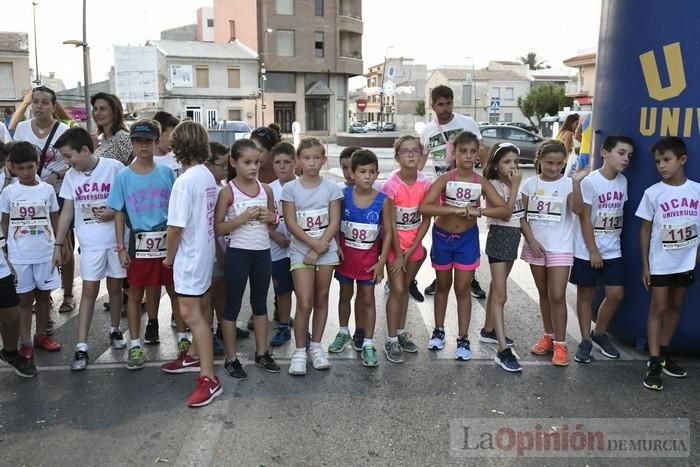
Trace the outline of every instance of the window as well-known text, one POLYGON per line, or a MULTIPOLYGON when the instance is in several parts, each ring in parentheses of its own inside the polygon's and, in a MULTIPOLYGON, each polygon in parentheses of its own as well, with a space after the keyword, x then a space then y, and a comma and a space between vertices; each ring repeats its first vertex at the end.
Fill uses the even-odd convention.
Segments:
POLYGON ((314 12, 315 10, 315 16, 319 16, 320 17, 324 16, 324 0, 315 0, 315 7, 314 12))
POLYGON ((512 122, 513 120, 513 114, 511 113, 504 113, 504 121, 507 122, 512 122))
POLYGON ((207 66, 196 66, 196 88, 209 88, 209 70, 207 66))
POLYGON ((230 39, 232 39, 232 40, 236 38, 236 32, 235 21, 233 20, 229 20, 230 39))
POLYGON ((519 129, 509 128, 502 128, 505 132, 504 137, 506 139, 514 141, 519 141, 521 142, 530 141, 531 139, 530 135, 524 131, 519 129))
POLYGON ((0 98, 11 99, 15 99, 15 88, 13 70, 13 62, 5 62, 0 64, 0 98))
POLYGON ((241 120, 241 110, 239 109, 228 109, 228 120, 241 120))
POLYGON ((211 28, 214 27, 214 20, 211 18, 207 18, 207 27, 211 28))
POLYGON ((279 92, 296 93, 296 81, 294 73, 276 72, 269 72, 265 74, 267 78, 266 83, 266 90, 270 92, 279 92))
POLYGON ((324 57, 324 33, 322 32, 315 32, 315 41, 314 45, 315 51, 315 57, 320 58, 324 57))
POLYGON ((276 45, 277 55, 283 57, 291 57, 295 56, 295 34, 293 30, 277 30, 275 35, 276 37, 276 45))
POLYGON ((276 0, 276 13, 279 15, 294 15, 294 0, 276 0))
POLYGON ((493 98, 500 98, 500 88, 496 87, 492 88, 491 89, 491 93, 490 97, 493 98))
POLYGON ((328 127, 328 99, 306 99, 306 131, 327 131, 328 127))
POLYGON ((482 137, 489 137, 493 138, 497 137, 497 129, 495 128, 489 128, 481 130, 482 137))
POLYGON ((240 68, 227 68, 228 80, 228 88, 240 88, 240 68))
POLYGON ((506 87, 508 88, 505 88, 505 100, 514 100, 514 88, 510 87, 511 88, 506 87))
POLYGON ((463 85, 462 90, 462 103, 463 105, 467 105, 471 104, 472 100, 472 85, 463 85))

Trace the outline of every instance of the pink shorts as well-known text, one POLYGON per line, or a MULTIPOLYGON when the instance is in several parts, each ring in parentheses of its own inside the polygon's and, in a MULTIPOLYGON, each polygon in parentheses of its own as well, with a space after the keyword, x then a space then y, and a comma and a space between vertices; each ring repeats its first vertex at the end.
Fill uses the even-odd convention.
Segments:
MULTIPOLYGON (((425 247, 421 244, 416 248, 412 254, 407 260, 409 262, 417 262, 425 258, 426 254, 425 247)), ((393 263, 396 257, 392 247, 389 251, 387 258, 387 263, 389 264, 393 263)))
POLYGON ((524 244, 521 255, 521 259, 522 259, 531 265, 539 266, 543 266, 547 268, 556 267, 571 267, 573 264, 573 253, 559 253, 545 252, 544 257, 536 257, 528 245, 524 244))

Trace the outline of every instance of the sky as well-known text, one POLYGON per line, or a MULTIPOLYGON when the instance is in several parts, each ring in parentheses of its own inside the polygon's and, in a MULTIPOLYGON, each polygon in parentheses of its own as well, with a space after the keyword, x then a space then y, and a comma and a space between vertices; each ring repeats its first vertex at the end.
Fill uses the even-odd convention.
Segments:
MULTIPOLYGON (((601 0, 363 0, 363 55, 365 68, 383 61, 385 55, 411 57, 431 68, 448 65, 484 67, 491 60, 514 60, 532 50, 554 67, 560 67, 563 59, 576 55, 578 50, 597 46, 601 0)), ((88 16, 87 41, 91 49, 92 81, 104 80, 113 62, 113 45, 143 45, 148 39, 158 39, 161 30, 194 23, 196 8, 211 5, 211 0, 87 0, 88 16)), ((80 50, 62 44, 66 39, 82 40, 82 0, 38 0, 36 15, 39 70, 45 76, 52 70, 70 88, 82 79, 82 55, 80 50)), ((34 68, 34 41, 31 0, 1 0, 0 31, 23 31, 29 34, 31 68, 34 68)))

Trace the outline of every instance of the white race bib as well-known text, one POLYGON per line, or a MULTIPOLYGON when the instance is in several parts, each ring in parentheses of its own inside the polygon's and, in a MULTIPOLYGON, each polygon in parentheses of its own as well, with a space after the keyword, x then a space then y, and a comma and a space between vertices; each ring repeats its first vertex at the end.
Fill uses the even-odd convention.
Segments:
POLYGON ((527 217, 528 220, 537 220, 555 222, 561 222, 565 199, 563 197, 549 196, 536 196, 531 197, 528 204, 527 217))
POLYGON ((157 231, 155 232, 143 232, 134 234, 135 236, 135 258, 164 258, 166 255, 166 231, 157 231))
POLYGON ((329 224, 329 212, 328 208, 305 211, 296 211, 297 223, 304 231, 308 235, 312 238, 317 239, 321 238, 329 224))
POLYGON ((96 214, 100 212, 102 209, 106 208, 106 204, 104 203, 81 203, 81 212, 84 224, 88 225, 102 223, 103 221, 97 218, 96 214))
POLYGON ((404 231, 417 229, 421 223, 421 215, 418 207, 412 208, 406 208, 397 206, 395 211, 396 213, 396 226, 397 230, 404 230, 404 231))
MULTIPOLYGON (((0 232, 0 248, 4 248, 6 244, 6 240, 4 236, 0 232)), ((0 252, 0 254, 4 254, 2 253, 0 252)))
POLYGON ((673 250, 686 248, 697 244, 697 224, 693 222, 689 222, 675 225, 663 224, 661 227, 661 236, 663 249, 668 250, 673 250))
MULTIPOLYGON (((263 200, 248 200, 234 203, 234 210, 237 216, 243 215, 248 208, 255 207, 267 208, 267 202, 263 200)), ((258 220, 251 220, 244 225, 251 226, 260 226, 261 222, 258 220)))
POLYGON ((518 220, 523 218, 525 214, 522 199, 521 195, 520 197, 519 195, 514 204, 514 206, 513 211, 511 216, 511 220, 518 220))
POLYGON ((362 250, 370 250, 379 235, 379 226, 376 224, 358 223, 347 221, 343 221, 341 227, 343 233, 345 238, 345 245, 351 248, 362 250))
POLYGON ((470 205, 475 206, 479 200, 481 193, 481 185, 476 183, 459 181, 448 181, 445 189, 446 203, 449 205, 462 208, 470 205))
POLYGON ((10 203, 10 225, 17 227, 22 226, 45 226, 49 225, 48 211, 48 207, 45 201, 14 201, 10 203))
POLYGON ((594 224, 594 233, 596 236, 607 235, 613 235, 620 236, 622 231, 623 223, 623 213, 622 209, 617 211, 612 211, 598 212, 594 224))

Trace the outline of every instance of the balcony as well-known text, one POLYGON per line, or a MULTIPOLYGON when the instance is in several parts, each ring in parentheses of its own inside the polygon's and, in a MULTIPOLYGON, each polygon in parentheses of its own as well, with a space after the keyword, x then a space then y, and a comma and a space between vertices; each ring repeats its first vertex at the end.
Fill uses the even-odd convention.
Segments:
POLYGON ((348 32, 356 34, 363 34, 363 23, 361 19, 356 18, 348 16, 341 15, 337 18, 336 23, 338 31, 343 32, 348 32))
POLYGON ((346 17, 361 21, 362 19, 362 0, 341 0, 340 2, 338 14, 341 17, 346 17))
POLYGON ((575 97, 588 96, 589 94, 588 90, 583 86, 582 86, 576 81, 571 81, 565 84, 565 95, 568 97, 575 97))
POLYGON ((354 58, 341 55, 337 57, 336 64, 337 62, 336 73, 346 74, 354 76, 361 75, 363 72, 363 63, 362 58, 354 58))

